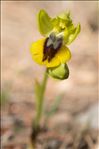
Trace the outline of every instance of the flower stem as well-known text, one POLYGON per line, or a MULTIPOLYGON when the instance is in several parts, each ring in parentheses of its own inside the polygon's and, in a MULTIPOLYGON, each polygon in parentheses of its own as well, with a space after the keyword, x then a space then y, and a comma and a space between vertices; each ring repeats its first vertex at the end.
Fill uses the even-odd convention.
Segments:
POLYGON ((36 115, 35 120, 32 126, 31 141, 31 146, 32 144, 31 149, 35 149, 36 141, 36 139, 40 131, 40 121, 42 116, 43 110, 44 95, 46 87, 48 77, 47 70, 48 69, 46 69, 43 80, 40 85, 37 81, 36 83, 38 84, 35 85, 36 89, 35 91, 36 97, 36 115))
POLYGON ((40 99, 37 99, 37 102, 36 109, 37 107, 36 111, 37 109, 36 113, 37 111, 36 115, 35 122, 35 127, 38 127, 40 123, 41 117, 42 117, 43 107, 44 95, 46 87, 48 76, 47 71, 46 69, 42 83, 40 87, 40 93, 38 97, 40 99))

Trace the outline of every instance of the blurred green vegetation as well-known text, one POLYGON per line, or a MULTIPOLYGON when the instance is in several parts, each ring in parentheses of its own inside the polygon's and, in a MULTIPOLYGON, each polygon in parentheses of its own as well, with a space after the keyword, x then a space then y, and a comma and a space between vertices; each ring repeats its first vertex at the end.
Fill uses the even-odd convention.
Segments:
POLYGON ((7 89, 3 89, 2 91, 1 89, 0 98, 0 104, 1 106, 5 106, 9 101, 10 97, 10 95, 7 89))
POLYGON ((49 111, 45 110, 46 119, 47 118, 48 118, 54 115, 58 110, 61 103, 61 101, 63 98, 64 94, 59 94, 61 95, 56 96, 54 100, 52 101, 54 101, 52 105, 51 106, 50 110, 49 111))

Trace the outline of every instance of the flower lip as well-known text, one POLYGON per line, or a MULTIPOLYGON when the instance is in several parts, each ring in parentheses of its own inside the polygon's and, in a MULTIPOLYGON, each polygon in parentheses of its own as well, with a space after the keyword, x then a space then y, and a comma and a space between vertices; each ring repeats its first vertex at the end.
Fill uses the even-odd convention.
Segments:
POLYGON ((61 47, 63 42, 63 38, 62 37, 58 37, 53 33, 51 33, 49 37, 46 38, 44 45, 43 54, 44 54, 43 57, 42 61, 45 61, 47 58, 49 63, 51 60, 59 50, 61 47))
MULTIPOLYGON (((71 57, 71 53, 68 47, 63 43, 62 44, 62 45, 58 51, 50 61, 49 63, 48 58, 48 56, 44 57, 47 59, 45 60, 43 60, 44 56, 44 46, 46 39, 47 38, 42 38, 44 39, 41 39, 31 44, 30 50, 33 60, 37 63, 41 65, 44 65, 48 68, 55 67, 63 63, 65 63, 69 61, 71 57)), ((54 49, 53 51, 55 51, 54 49)))

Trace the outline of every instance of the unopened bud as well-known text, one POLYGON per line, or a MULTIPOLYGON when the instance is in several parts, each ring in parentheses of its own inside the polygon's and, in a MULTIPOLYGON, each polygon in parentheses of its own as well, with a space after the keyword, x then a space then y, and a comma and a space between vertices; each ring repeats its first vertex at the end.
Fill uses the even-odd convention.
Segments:
POLYGON ((49 68, 48 69, 47 71, 49 75, 50 76, 56 79, 63 80, 68 78, 69 76, 69 69, 67 65, 68 64, 62 64, 57 67, 49 68))

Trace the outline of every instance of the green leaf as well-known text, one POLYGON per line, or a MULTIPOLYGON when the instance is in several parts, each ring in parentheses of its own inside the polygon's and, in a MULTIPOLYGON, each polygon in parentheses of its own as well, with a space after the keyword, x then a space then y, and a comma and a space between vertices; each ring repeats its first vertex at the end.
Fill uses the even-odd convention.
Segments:
POLYGON ((51 107, 51 108, 48 112, 46 111, 45 113, 47 118, 55 114, 57 111, 59 107, 60 103, 63 98, 63 94, 56 96, 55 100, 54 98, 54 102, 51 107))
POLYGON ((63 80, 68 78, 69 76, 69 70, 67 64, 62 64, 57 67, 52 68, 48 68, 47 73, 48 71, 49 76, 50 76, 56 79, 63 80))
POLYGON ((81 28, 80 24, 78 24, 76 28, 75 27, 73 31, 73 29, 68 31, 69 33, 68 32, 68 37, 66 38, 66 34, 65 37, 66 39, 65 40, 66 45, 68 45, 72 43, 80 32, 81 28), (68 41, 67 39, 68 38, 68 41))
POLYGON ((53 25, 51 19, 47 13, 45 12, 47 11, 41 10, 40 11, 38 14, 38 25, 40 33, 44 36, 47 36, 52 30, 53 29, 53 25))

